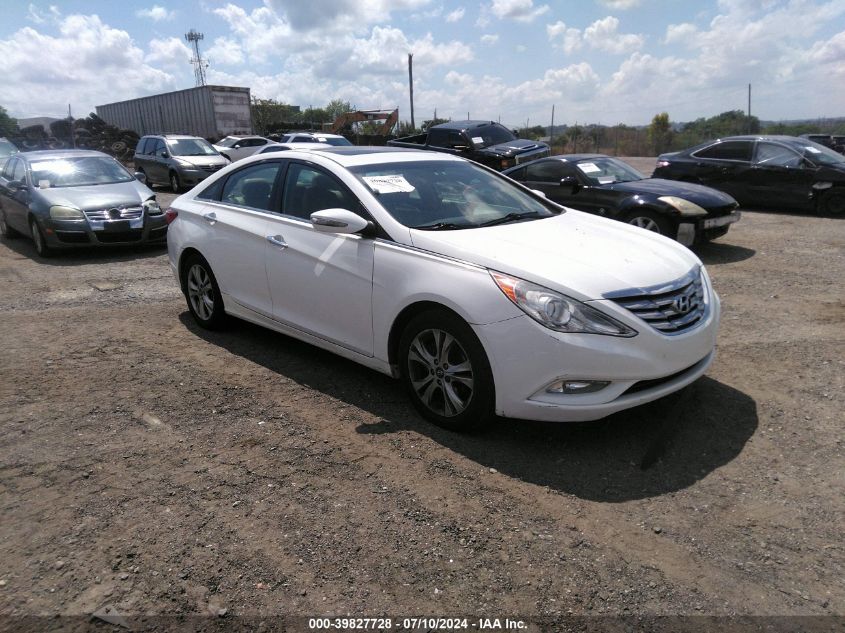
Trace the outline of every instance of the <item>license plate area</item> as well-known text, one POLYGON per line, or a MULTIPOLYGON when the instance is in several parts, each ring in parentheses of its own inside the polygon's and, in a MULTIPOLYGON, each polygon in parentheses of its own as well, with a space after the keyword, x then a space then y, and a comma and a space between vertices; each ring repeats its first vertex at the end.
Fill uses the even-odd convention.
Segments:
POLYGON ((716 228, 722 226, 738 221, 741 216, 740 212, 732 212, 731 214, 717 218, 705 219, 702 225, 704 229, 716 228))
POLYGON ((103 222, 103 230, 106 232, 125 232, 131 230, 130 220, 117 220, 113 221, 103 222))

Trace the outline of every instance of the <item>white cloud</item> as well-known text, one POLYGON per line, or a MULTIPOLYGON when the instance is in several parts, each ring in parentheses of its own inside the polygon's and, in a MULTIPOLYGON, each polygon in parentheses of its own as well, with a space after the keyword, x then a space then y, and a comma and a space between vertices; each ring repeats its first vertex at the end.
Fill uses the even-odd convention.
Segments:
POLYGON ((46 12, 40 9, 35 4, 29 4, 26 18, 32 22, 39 25, 49 22, 57 22, 61 17, 61 13, 57 6, 53 5, 52 4, 46 12))
POLYGON ((679 24, 671 24, 667 26, 665 37, 663 41, 667 44, 680 43, 687 43, 691 41, 693 37, 698 31, 697 27, 693 24, 689 23, 683 23, 679 24))
POLYGON ((136 46, 127 32, 104 24, 97 16, 70 15, 60 21, 57 36, 42 33, 30 27, 24 27, 0 42, 0 56, 4 61, 3 105, 20 116, 61 114, 66 112, 69 100, 77 116, 83 116, 96 105, 177 88, 176 78, 171 74, 147 64, 142 49, 136 46))
POLYGON ((591 23, 584 31, 569 27, 561 21, 546 26, 547 35, 552 44, 563 50, 566 54, 570 54, 578 50, 585 44, 594 49, 603 51, 613 54, 621 54, 628 53, 641 48, 645 40, 644 36, 637 34, 623 34, 618 32, 619 19, 609 16, 591 23))
POLYGON ((431 0, 321 0, 317 2, 309 0, 265 0, 267 7, 284 20, 296 31, 329 30, 338 29, 360 31, 365 30, 371 25, 390 21, 393 11, 413 10, 430 4, 431 0))
POLYGON ((192 52, 180 38, 171 37, 166 39, 154 39, 150 41, 148 48, 148 52, 144 59, 145 63, 158 65, 170 69, 185 69, 189 63, 192 56, 192 52))
POLYGON ((492 45, 499 41, 499 34, 486 34, 482 35, 480 39, 483 44, 488 45, 492 45))
POLYGON ((147 18, 157 22, 162 21, 169 21, 175 19, 175 11, 170 11, 163 7, 155 4, 152 8, 136 10, 135 15, 142 18, 147 18))
POLYGON ((622 54, 641 48, 644 42, 644 36, 636 34, 622 34, 618 32, 619 20, 611 15, 594 22, 584 30, 584 40, 593 48, 614 54, 622 54))
POLYGON ((579 29, 568 27, 563 21, 559 21, 553 24, 548 24, 546 28, 548 39, 556 46, 562 49, 566 54, 570 54, 581 48, 582 44, 581 32, 579 29))
POLYGON ((641 0, 599 0, 602 5, 614 10, 626 10, 637 7, 641 4, 641 0))
POLYGON ((512 19, 523 22, 531 22, 537 17, 549 11, 549 5, 543 5, 534 8, 533 0, 494 0, 490 6, 490 10, 498 19, 512 19))
POLYGON ((208 60, 211 65, 235 66, 244 63, 245 57, 243 50, 238 42, 230 38, 224 37, 216 37, 213 44, 203 55, 208 60))
POLYGON ((464 17, 465 13, 465 8, 461 7, 447 14, 446 19, 447 22, 452 23, 459 21, 464 17))

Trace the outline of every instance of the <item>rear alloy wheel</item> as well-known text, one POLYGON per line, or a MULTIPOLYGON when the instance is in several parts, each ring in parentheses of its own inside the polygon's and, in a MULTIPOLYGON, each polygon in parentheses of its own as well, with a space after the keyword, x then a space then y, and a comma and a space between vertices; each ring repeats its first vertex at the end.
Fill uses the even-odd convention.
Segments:
POLYGON ((208 329, 219 329, 224 323, 226 318, 221 294, 215 278, 207 262, 200 256, 194 255, 186 263, 184 269, 184 283, 185 293, 189 310, 197 323, 202 327, 208 329))
POLYGON ((180 180, 178 174, 175 172, 171 172, 169 178, 170 189, 174 193, 179 193, 181 186, 180 180))
POLYGON ((821 198, 819 203, 819 207, 822 212, 826 214, 839 216, 845 214, 845 191, 841 188, 832 188, 825 193, 821 198))
POLYGON ((50 256, 51 252, 47 243, 35 218, 31 218, 30 225, 31 236, 33 240, 37 254, 41 257, 45 258, 50 256))
POLYGON ((19 236, 17 231, 8 226, 6 219, 5 212, 0 210, 0 237, 7 239, 13 239, 19 236))
POLYGON ((468 431, 481 428, 493 418, 494 398, 493 376, 484 349, 470 327, 457 316, 445 311, 436 310, 423 313, 414 318, 405 329, 399 344, 399 356, 403 381, 415 406, 426 419, 444 428, 459 431, 468 431))
POLYGON ((663 216, 651 211, 644 210, 630 213, 625 220, 628 224, 669 237, 673 237, 670 224, 663 216))

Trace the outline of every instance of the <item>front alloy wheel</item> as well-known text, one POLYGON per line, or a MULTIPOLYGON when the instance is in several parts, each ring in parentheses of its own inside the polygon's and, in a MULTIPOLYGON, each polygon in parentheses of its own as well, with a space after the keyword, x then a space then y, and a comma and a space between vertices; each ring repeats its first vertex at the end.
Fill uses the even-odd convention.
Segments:
POLYGON ((30 221, 30 230, 37 254, 41 257, 49 257, 50 253, 50 250, 36 220, 33 217, 30 221))
POLYGON ((212 272, 207 262, 199 256, 194 256, 186 263, 184 288, 189 309, 196 322, 202 327, 209 329, 219 328, 223 323, 225 319, 222 297, 212 272))
POLYGON ((424 312, 412 319, 403 333, 399 346, 402 377, 413 403, 423 416, 438 425, 452 430, 465 431, 479 428, 489 421, 493 414, 494 394, 492 373, 484 350, 471 328, 457 316, 444 310, 424 312))
POLYGON ((626 222, 631 225, 666 236, 672 236, 669 224, 666 219, 658 214, 651 211, 644 210, 642 211, 636 211, 632 213, 626 218, 626 222))
POLYGON ((177 193, 180 191, 181 185, 179 177, 176 172, 171 172, 169 179, 170 188, 173 193, 177 193))

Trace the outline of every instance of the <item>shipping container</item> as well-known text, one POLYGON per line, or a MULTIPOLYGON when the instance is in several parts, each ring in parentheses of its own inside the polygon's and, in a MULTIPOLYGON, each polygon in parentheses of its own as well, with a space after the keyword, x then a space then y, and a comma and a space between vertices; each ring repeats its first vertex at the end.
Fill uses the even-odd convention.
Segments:
POLYGON ((250 89, 242 87, 214 86, 210 85, 96 106, 97 115, 110 124, 135 131, 140 135, 151 134, 189 134, 215 140, 231 134, 253 134, 250 107, 250 89))

